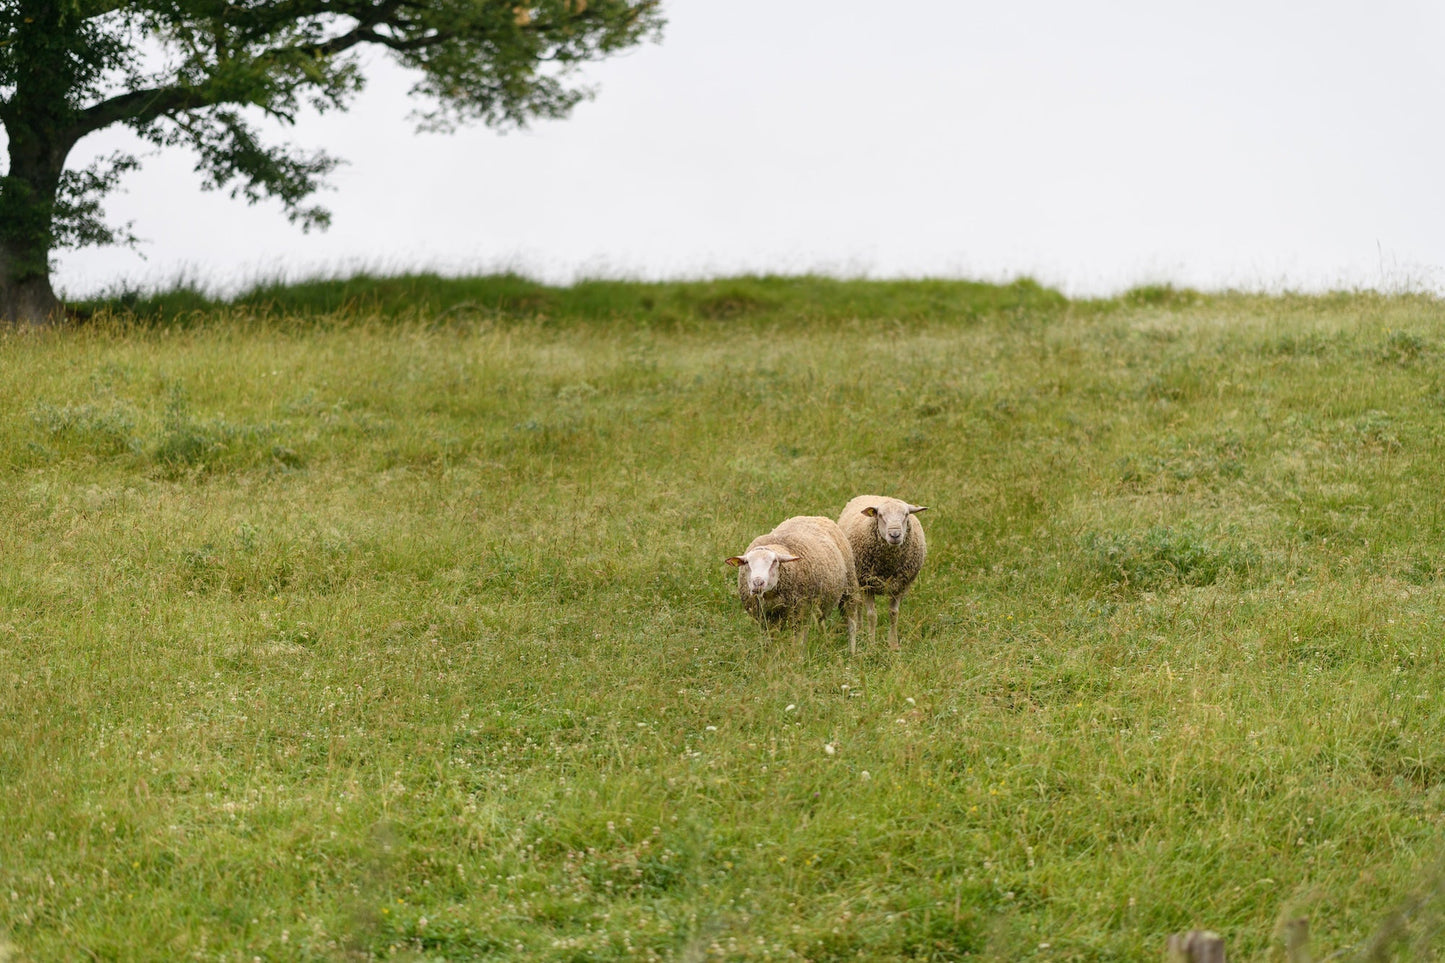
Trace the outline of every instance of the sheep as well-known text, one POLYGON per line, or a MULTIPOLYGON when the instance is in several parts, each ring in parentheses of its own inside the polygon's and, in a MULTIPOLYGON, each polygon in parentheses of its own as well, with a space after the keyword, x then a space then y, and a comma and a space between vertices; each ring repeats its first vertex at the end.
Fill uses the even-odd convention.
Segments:
POLYGON ((805 649, 807 633, 814 618, 823 618, 835 605, 846 618, 850 652, 856 652, 857 608, 858 587, 852 552, 847 538, 832 519, 819 516, 794 516, 779 524, 772 532, 754 539, 744 554, 725 559, 726 563, 738 568, 738 593, 744 607, 765 629, 771 624, 794 624, 799 646, 805 649))
POLYGON ((847 536, 852 548, 863 605, 867 613, 870 640, 876 640, 877 618, 875 594, 889 595, 890 628, 889 647, 899 649, 898 623, 901 601, 920 571, 926 557, 926 542, 922 525, 915 515, 927 508, 885 496, 863 495, 850 499, 838 520, 838 525, 847 536))

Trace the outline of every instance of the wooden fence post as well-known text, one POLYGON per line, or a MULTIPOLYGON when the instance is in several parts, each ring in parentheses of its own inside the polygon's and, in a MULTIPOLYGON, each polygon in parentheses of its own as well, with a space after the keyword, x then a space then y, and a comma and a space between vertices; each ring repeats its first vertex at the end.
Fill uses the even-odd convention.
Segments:
POLYGON ((1167 963, 1226 963, 1225 949, 1223 939, 1217 934, 1210 931, 1195 930, 1184 934, 1174 934, 1169 937, 1167 951, 1167 963))

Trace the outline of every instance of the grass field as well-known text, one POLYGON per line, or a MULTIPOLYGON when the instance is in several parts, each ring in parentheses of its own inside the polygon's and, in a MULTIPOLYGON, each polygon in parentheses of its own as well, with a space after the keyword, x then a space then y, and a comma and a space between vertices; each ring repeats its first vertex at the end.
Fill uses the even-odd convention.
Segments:
POLYGON ((1280 959, 1279 922, 1308 915, 1317 951, 1378 959, 1430 959, 1442 946, 1437 876, 1445 846, 1445 513, 1445 305, 1426 297, 1198 295, 1160 288, 1079 304, 1033 285, 763 279, 546 288, 505 277, 467 283, 406 279, 271 290, 228 305, 144 303, 65 332, 0 334, 0 960, 405 960, 810 959, 1160 960, 1167 934, 1202 924, 1226 935, 1232 960, 1280 959), (747 621, 724 560, 788 514, 832 514, 864 491, 926 503, 930 560, 903 611, 903 650, 865 644, 852 660, 836 619, 799 650, 747 621))

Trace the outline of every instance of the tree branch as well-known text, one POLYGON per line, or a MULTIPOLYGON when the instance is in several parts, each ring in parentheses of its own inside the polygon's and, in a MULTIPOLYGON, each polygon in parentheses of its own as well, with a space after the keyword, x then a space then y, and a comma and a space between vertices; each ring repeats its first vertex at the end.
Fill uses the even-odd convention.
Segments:
MULTIPOLYGON (((416 51, 448 42, 454 37, 439 30, 416 38, 403 39, 378 33, 374 27, 385 22, 399 10, 409 5, 408 0, 394 0, 374 5, 344 0, 339 3, 300 3, 283 5, 289 12, 288 21, 302 14, 295 8, 306 7, 309 15, 332 14, 351 17, 358 22, 349 31, 316 43, 292 45, 261 50, 249 60, 285 62, 297 57, 332 57, 364 43, 372 43, 400 52, 416 51)), ((160 86, 120 94, 97 103, 79 112, 74 134, 76 139, 117 122, 130 121, 142 124, 179 112, 241 101, 234 97, 209 93, 203 87, 160 86)), ((267 23, 242 31, 242 36, 268 32, 276 18, 274 10, 267 23)))
POLYGON ((124 121, 149 122, 169 114, 211 106, 223 102, 218 98, 205 94, 201 88, 171 86, 142 89, 121 94, 100 102, 78 113, 79 120, 75 126, 76 139, 115 123, 124 121))

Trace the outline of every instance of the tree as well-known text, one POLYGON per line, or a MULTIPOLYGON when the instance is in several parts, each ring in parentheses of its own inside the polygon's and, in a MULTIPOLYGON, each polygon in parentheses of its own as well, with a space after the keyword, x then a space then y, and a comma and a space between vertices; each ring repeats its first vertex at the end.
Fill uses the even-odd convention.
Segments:
POLYGON ((658 0, 174 0, 0 0, 0 117, 8 142, 8 166, 0 180, 0 320, 44 323, 62 316, 49 278, 54 250, 135 241, 128 227, 106 224, 101 200, 139 161, 133 154, 114 154, 80 170, 68 169, 67 158, 82 137, 115 124, 125 125, 158 148, 186 147, 194 151, 206 189, 226 189, 249 202, 273 197, 303 229, 328 225, 328 211, 308 202, 338 159, 290 145, 268 145, 257 123, 265 118, 293 126, 304 109, 345 109, 364 83, 360 51, 380 47, 420 77, 412 88, 422 129, 447 131, 470 121, 501 128, 525 126, 531 118, 561 118, 591 91, 570 84, 578 67, 656 36, 662 24, 658 0))

